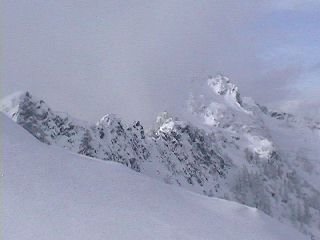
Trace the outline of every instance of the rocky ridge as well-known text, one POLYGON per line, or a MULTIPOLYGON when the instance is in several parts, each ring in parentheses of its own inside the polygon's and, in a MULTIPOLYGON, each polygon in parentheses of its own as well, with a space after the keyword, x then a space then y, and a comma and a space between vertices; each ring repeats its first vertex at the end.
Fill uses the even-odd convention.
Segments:
POLYGON ((320 235, 320 188, 319 184, 320 164, 320 154, 316 147, 320 142, 320 124, 309 119, 301 119, 289 114, 271 111, 248 98, 242 98, 237 87, 226 77, 221 75, 207 80, 208 92, 192 97, 188 103, 189 108, 184 120, 173 117, 166 112, 159 115, 153 129, 147 132, 139 121, 127 125, 114 115, 108 114, 94 125, 74 118, 66 114, 54 111, 42 100, 37 99, 28 92, 19 93, 1 100, 0 109, 39 140, 47 144, 59 146, 74 152, 99 159, 118 162, 146 175, 160 179, 170 184, 174 184, 205 195, 218 197, 239 202, 259 209, 283 222, 289 223, 315 239, 320 235))

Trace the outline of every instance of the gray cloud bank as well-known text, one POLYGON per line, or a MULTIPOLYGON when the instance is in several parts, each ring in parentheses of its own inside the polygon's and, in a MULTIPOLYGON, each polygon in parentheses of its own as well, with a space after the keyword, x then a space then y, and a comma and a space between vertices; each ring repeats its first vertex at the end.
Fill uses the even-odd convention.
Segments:
MULTIPOLYGON (((207 76, 221 72, 228 75, 238 85, 244 95, 251 96, 261 103, 285 106, 284 102, 295 100, 305 97, 295 86, 306 73, 307 66, 302 55, 295 61, 285 58, 279 60, 279 50, 287 43, 283 39, 288 38, 289 43, 292 31, 285 32, 281 27, 270 27, 274 13, 297 14, 304 14, 319 6, 314 0, 302 5, 297 1, 283 1, 281 5, 274 1, 190 1, 186 0, 166 1, 53 1, 20 0, 22 1, 3 1, 3 34, 2 94, 6 95, 17 90, 29 90, 35 94, 46 99, 52 107, 94 122, 106 113, 113 112, 128 120, 141 119, 148 124, 152 122, 158 112, 165 110, 178 114, 194 83, 202 85, 207 76)), ((293 44, 283 55, 290 56, 298 46, 293 44)), ((320 86, 315 83, 312 87, 313 91, 320 86)), ((320 101, 318 96, 314 96, 312 101, 320 101)), ((316 35, 311 31, 311 36, 316 35)))

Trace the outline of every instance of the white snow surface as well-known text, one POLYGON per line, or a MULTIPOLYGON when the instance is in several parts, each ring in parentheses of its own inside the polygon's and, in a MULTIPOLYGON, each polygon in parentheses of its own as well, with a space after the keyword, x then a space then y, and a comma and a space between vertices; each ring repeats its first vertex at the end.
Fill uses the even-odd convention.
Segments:
POLYGON ((2 239, 21 240, 36 239, 49 240, 66 239, 70 240, 125 239, 131 240, 140 239, 171 239, 196 240, 206 239, 216 240, 302 240, 307 238, 293 229, 284 225, 255 209, 231 202, 201 195, 170 185, 164 184, 135 172, 118 163, 101 161, 74 154, 57 147, 41 144, 21 127, 1 114, 2 134, 2 173, 1 177, 2 193, 2 239))

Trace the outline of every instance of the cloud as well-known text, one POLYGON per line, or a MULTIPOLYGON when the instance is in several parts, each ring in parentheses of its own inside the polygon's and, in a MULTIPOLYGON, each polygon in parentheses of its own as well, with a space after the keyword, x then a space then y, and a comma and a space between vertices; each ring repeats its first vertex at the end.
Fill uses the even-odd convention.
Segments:
POLYGON ((307 117, 313 119, 317 121, 320 121, 320 101, 318 100, 317 100, 316 100, 294 99, 296 100, 287 100, 278 102, 274 107, 284 112, 291 113, 300 117, 307 117))
POLYGON ((283 0, 279 1, 275 0, 276 1, 272 1, 273 7, 277 8, 281 10, 290 10, 294 11, 299 10, 314 10, 315 7, 319 7, 320 5, 320 4, 319 0, 303 0, 305 1, 297 0, 283 0))
POLYGON ((17 90, 26 89, 47 100, 53 107, 91 121, 95 121, 106 113, 113 112, 128 120, 139 119, 151 124, 158 112, 165 110, 178 114, 191 89, 191 82, 203 83, 208 75, 222 72, 228 75, 238 84, 244 95, 252 96, 262 103, 281 101, 293 92, 290 87, 301 75, 302 67, 300 63, 284 62, 280 69, 277 52, 267 62, 263 57, 268 52, 273 52, 275 47, 282 47, 276 42, 267 39, 278 39, 278 31, 276 27, 268 30, 268 35, 262 34, 270 13, 278 11, 278 7, 268 1, 193 1, 189 0, 165 1, 67 1, 4 1, 3 80, 4 95, 17 90))

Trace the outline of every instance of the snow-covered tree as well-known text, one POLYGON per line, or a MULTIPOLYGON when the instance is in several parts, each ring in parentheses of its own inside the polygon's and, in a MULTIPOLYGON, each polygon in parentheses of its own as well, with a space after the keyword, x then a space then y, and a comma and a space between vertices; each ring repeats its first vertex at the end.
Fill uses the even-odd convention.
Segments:
POLYGON ((95 153, 95 151, 91 144, 92 144, 92 137, 89 130, 87 129, 84 134, 81 140, 81 142, 79 146, 79 150, 78 153, 82 154, 87 156, 94 157, 95 153))

